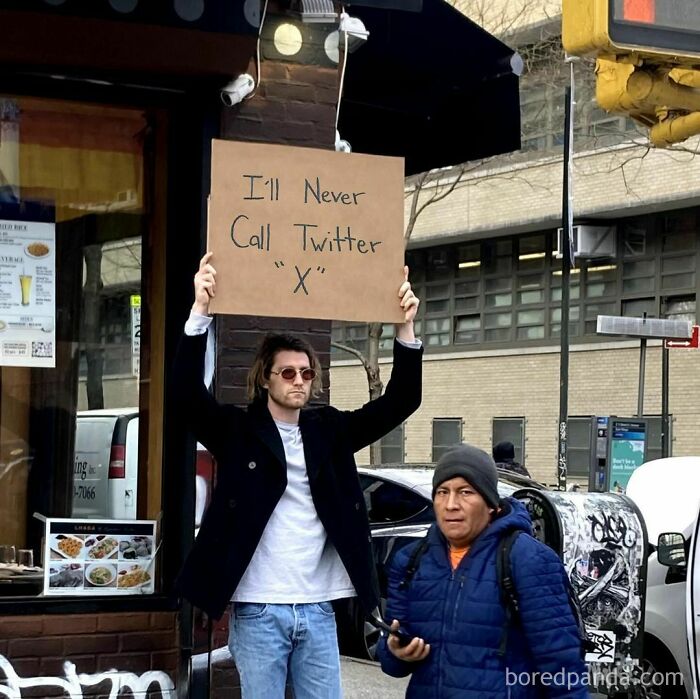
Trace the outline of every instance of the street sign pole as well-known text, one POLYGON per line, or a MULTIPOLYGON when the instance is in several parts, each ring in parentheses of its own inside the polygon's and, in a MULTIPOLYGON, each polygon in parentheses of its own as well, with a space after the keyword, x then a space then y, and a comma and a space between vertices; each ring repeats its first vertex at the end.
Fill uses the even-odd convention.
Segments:
POLYGON ((662 348, 662 393, 661 397, 662 405, 662 419, 661 452, 662 459, 670 455, 669 413, 669 349, 664 345, 662 348))
POLYGON ((573 62, 570 62, 570 83, 565 92, 565 115, 562 211, 562 280, 560 346, 560 395, 558 437, 557 483, 559 490, 566 490, 568 470, 568 402, 569 362, 569 331, 570 273, 572 262, 572 249, 573 223, 571 191, 573 136, 574 73, 573 62))
POLYGON ((645 372, 647 341, 647 338, 640 338, 640 345, 639 375, 638 386, 638 392, 637 415, 639 418, 643 418, 644 402, 645 372))

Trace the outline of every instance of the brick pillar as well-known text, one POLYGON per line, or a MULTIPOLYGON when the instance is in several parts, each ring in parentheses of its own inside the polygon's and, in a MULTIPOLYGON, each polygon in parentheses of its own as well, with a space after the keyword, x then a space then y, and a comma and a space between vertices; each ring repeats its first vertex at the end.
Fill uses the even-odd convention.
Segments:
MULTIPOLYGON (((331 149, 335 142, 335 117, 339 83, 337 69, 263 61, 262 66, 262 80, 254 97, 231 109, 224 109, 222 113, 222 138, 245 141, 255 141, 331 149)), ((319 355, 324 372, 324 391, 317 401, 328 402, 328 381, 330 358, 330 322, 326 321, 242 316, 218 316, 217 321, 217 399, 225 403, 246 404, 245 385, 247 371, 252 362, 258 342, 266 332, 293 332, 310 342, 319 355)), ((255 65, 250 65, 250 75, 256 75, 255 65)))

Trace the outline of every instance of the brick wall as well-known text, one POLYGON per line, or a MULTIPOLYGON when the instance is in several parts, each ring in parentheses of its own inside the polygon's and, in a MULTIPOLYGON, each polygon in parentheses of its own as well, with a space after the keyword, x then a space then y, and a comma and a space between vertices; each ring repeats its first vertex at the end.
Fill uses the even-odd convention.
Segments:
MULTIPOLYGON (((91 675, 112 670, 140 675, 150 670, 165 672, 176 685, 179 654, 177 613, 160 612, 156 613, 125 613, 0 617, 0 655, 6 659, 20 678, 58 677, 65 678, 64 662, 69 661, 75 664, 76 672, 91 675)), ((65 696, 61 689, 47 685, 22 689, 22 698, 46 699, 65 696)), ((108 698, 112 683, 108 680, 91 688, 83 687, 84 697, 108 698)), ((161 699, 160 690, 147 693, 119 694, 126 697, 161 699)), ((8 684, 7 673, 0 672, 0 684, 8 684)))
MULTIPOLYGON (((330 149, 335 145, 335 114, 338 92, 338 70, 266 61, 262 65, 262 79, 254 97, 231 109, 222 111, 222 138, 246 141, 256 141, 330 149)), ((252 362, 258 342, 266 332, 293 332, 310 342, 319 355, 327 382, 330 345, 330 322, 265 318, 246 316, 218 316, 217 321, 217 398, 223 402, 241 404, 246 403, 245 386, 247 371, 252 362)), ((252 64, 248 71, 256 76, 256 68, 252 64)), ((321 401, 327 402, 328 392, 324 391, 321 401)), ((262 294, 270 291, 261 289, 262 294)))
MULTIPOLYGON (((487 450, 491 450, 492 417, 526 417, 526 464, 533 477, 548 483, 556 482, 557 427, 559 408, 559 352, 554 348, 542 348, 527 353, 501 353, 475 352, 445 356, 426 354, 424 364, 423 401, 419 410, 409 419, 406 429, 406 459, 413 462, 430 462, 432 454, 432 420, 436 417, 464 419, 463 439, 487 450)), ((575 346, 570 354, 569 415, 609 415, 630 416, 636 413, 639 363, 639 349, 635 342, 613 345, 575 346)), ((700 414, 697 396, 700 389, 700 350, 670 350, 670 411, 674 418, 672 454, 676 456, 700 454, 700 436, 697 430, 700 414)), ((367 386, 361 366, 348 364, 332 368, 332 404, 341 409, 357 407, 367 400, 367 386)), ((644 410, 646 414, 661 414, 661 351, 658 342, 649 346, 646 362, 644 410)), ((390 363, 381 366, 383 381, 389 379, 390 363)), ((358 455, 358 463, 369 463, 366 449, 358 455)))

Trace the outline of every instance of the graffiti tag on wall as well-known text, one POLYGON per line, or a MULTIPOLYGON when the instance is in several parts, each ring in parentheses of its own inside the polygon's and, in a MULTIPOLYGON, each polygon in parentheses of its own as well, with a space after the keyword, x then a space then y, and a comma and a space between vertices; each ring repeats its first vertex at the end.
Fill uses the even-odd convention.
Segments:
POLYGON ((131 696, 135 699, 146 696, 149 688, 155 689, 156 684, 160 691, 161 699, 175 699, 174 685, 170 677, 162 671, 148 671, 139 676, 133 673, 114 670, 93 674, 77 674, 75 664, 67 660, 64 664, 64 677, 42 677, 20 678, 8 659, 0 654, 0 672, 4 677, 0 676, 0 696, 9 699, 22 699, 22 690, 32 688, 55 688, 61 690, 72 699, 84 699, 83 688, 96 686, 104 682, 110 682, 109 699, 116 699, 131 696))

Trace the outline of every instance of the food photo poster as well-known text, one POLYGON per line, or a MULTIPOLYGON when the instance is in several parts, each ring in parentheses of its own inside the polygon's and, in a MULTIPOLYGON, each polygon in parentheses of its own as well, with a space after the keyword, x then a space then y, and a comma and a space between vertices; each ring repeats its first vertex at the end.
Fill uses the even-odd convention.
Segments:
POLYGON ((156 544, 156 522, 148 520, 133 521, 56 519, 47 519, 44 556, 44 595, 94 596, 109 595, 150 594, 154 592, 156 544))
POLYGON ((0 366, 55 367, 55 223, 6 220, 0 218, 0 366))

